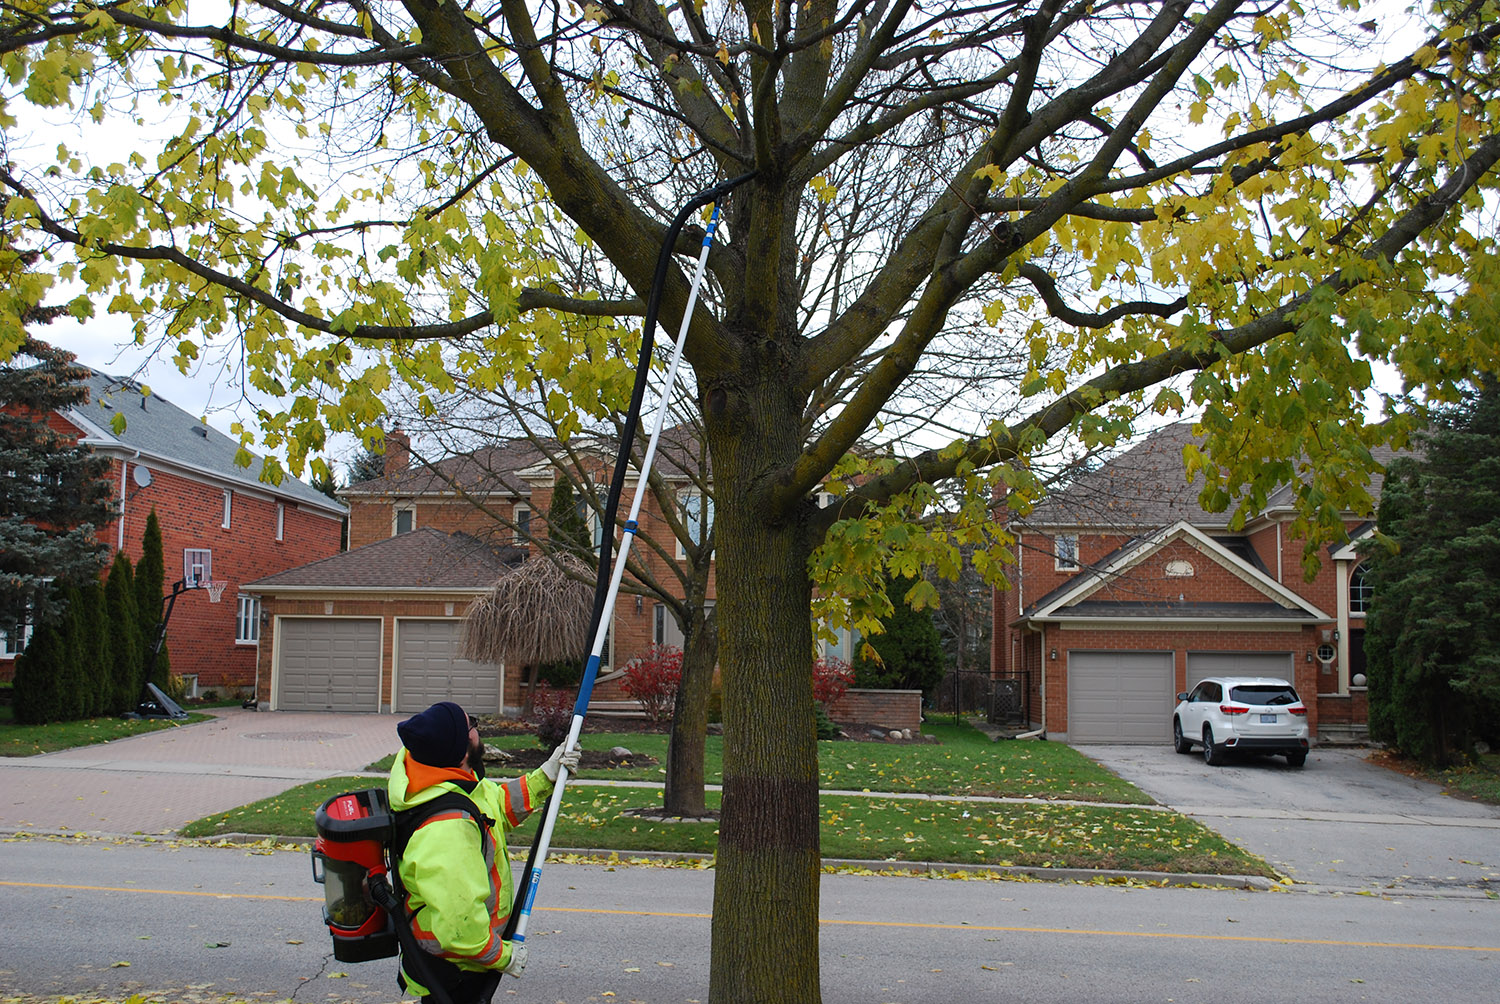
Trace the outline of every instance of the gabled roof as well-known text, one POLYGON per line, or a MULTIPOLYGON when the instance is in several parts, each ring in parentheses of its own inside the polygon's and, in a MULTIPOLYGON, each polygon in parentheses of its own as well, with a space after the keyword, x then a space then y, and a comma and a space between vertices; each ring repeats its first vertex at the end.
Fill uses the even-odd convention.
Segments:
POLYGON ((510 547, 496 547, 465 533, 446 533, 427 526, 248 583, 242 588, 265 593, 292 592, 303 590, 413 590, 482 591, 491 588, 497 579, 524 559, 525 551, 510 547))
POLYGON ((1100 559, 1071 580, 1039 598, 1016 622, 1080 619, 1250 619, 1307 622, 1332 622, 1330 616, 1269 576, 1265 571, 1184 519, 1147 536, 1136 538, 1100 559), (1267 597, 1264 603, 1181 601, 1122 601, 1109 598, 1093 598, 1112 583, 1128 575, 1130 570, 1166 546, 1180 539, 1267 597))
POLYGON ((140 454, 140 462, 148 467, 154 462, 175 465, 225 483, 226 488, 236 484, 295 501, 300 507, 321 509, 342 516, 347 508, 303 482, 287 475, 278 486, 259 480, 263 459, 247 468, 234 463, 241 447, 238 440, 220 432, 154 393, 144 393, 141 384, 91 370, 88 402, 65 410, 61 415, 84 432, 83 442, 99 451, 117 454, 140 454), (123 416, 127 426, 119 433, 114 432, 111 424, 116 415, 123 416))

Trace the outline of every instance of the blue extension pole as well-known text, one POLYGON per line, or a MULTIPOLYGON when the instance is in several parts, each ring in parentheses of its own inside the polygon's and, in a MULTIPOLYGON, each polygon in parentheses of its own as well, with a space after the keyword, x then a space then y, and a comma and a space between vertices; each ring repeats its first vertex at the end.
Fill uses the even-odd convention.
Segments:
MULTIPOLYGON (((636 533, 647 480, 664 425, 697 298, 720 215, 719 199, 752 176, 753 172, 728 180, 696 194, 681 210, 668 231, 659 259, 643 326, 643 341, 635 389, 622 435, 605 516, 605 525, 613 527, 649 369, 657 312, 676 237, 692 212, 711 202, 715 205, 701 247, 682 320, 658 403, 650 437, 638 473, 636 488, 623 530, 618 561, 611 561, 611 536, 602 541, 592 627, 593 643, 584 671, 565 747, 576 748, 601 661, 610 623, 629 554, 636 533)), ((566 769, 562 769, 546 804, 543 821, 530 853, 526 871, 504 938, 523 944, 568 776, 566 769)))

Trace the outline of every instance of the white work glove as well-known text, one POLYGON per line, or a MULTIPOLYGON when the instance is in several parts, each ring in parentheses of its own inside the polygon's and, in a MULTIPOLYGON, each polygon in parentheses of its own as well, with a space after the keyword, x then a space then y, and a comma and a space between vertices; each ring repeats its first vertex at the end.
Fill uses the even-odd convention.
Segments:
POLYGON ((525 943, 512 942, 512 954, 510 962, 501 971, 506 975, 513 977, 520 977, 525 969, 528 951, 525 943))
POLYGON ((581 751, 578 747, 571 750, 565 750, 566 743, 558 745, 550 757, 542 766, 542 770, 549 780, 555 783, 559 775, 559 766, 566 767, 570 776, 576 772, 580 759, 581 751))

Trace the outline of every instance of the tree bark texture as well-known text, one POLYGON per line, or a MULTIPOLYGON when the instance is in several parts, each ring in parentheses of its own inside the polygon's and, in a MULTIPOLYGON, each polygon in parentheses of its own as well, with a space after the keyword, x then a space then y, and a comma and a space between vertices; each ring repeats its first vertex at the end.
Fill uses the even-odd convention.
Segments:
POLYGON ((798 412, 772 348, 746 354, 760 370, 706 386, 705 407, 717 487, 718 585, 725 735, 724 786, 713 913, 710 1000, 718 1004, 815 1004, 820 1000, 817 927, 820 866, 816 740, 810 671, 812 640, 807 562, 810 546, 802 511, 788 519, 763 510, 763 479, 790 462, 800 451, 798 412))

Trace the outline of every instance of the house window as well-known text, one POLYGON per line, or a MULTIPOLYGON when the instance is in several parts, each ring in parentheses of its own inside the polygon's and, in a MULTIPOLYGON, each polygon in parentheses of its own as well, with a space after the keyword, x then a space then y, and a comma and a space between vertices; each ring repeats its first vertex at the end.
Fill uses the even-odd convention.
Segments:
POLYGON ((530 529, 531 511, 529 507, 523 506, 516 506, 513 513, 513 521, 515 529, 515 544, 524 546, 530 539, 530 529))
MULTIPOLYGON (((689 538, 694 545, 702 545, 704 532, 712 528, 714 516, 714 503, 712 498, 696 493, 685 493, 678 497, 681 518, 685 525, 689 538)), ((680 540, 676 549, 676 556, 680 559, 686 557, 686 551, 680 540)))
POLYGON ((654 645, 660 645, 664 644, 666 636, 667 609, 664 604, 658 603, 654 607, 654 619, 652 640, 654 645))
POLYGON ((237 644, 256 644, 259 639, 260 615, 260 600, 257 596, 241 594, 238 598, 238 609, 235 640, 237 644))
POLYGON ((1165 567, 1165 573, 1166 577, 1192 577, 1195 573, 1194 567, 1189 561, 1181 559, 1177 559, 1168 562, 1165 567))
POLYGON ((1368 578, 1365 566, 1361 565, 1356 568, 1351 577, 1349 589, 1349 613, 1363 615, 1368 611, 1373 592, 1373 588, 1368 578))
POLYGON ((284 504, 277 504, 276 508, 275 525, 275 541, 284 541, 285 508, 284 504))
POLYGON ((233 492, 230 490, 224 490, 223 495, 222 528, 227 529, 231 527, 232 506, 233 492))
POLYGON ((410 532, 415 528, 415 508, 404 508, 395 510, 394 519, 394 534, 398 535, 410 532))
POLYGON ((28 622, 16 626, 9 630, 0 630, 0 658, 7 659, 13 659, 23 651, 31 638, 32 627, 28 622))
POLYGON ((1076 534, 1061 534, 1054 537, 1055 551, 1055 566, 1057 571, 1075 571, 1079 569, 1078 556, 1078 538, 1076 534))
POLYGON ((206 585, 212 578, 212 560, 211 549, 185 549, 183 553, 183 579, 187 588, 198 588, 206 585))

